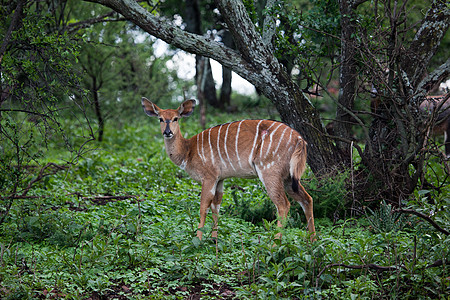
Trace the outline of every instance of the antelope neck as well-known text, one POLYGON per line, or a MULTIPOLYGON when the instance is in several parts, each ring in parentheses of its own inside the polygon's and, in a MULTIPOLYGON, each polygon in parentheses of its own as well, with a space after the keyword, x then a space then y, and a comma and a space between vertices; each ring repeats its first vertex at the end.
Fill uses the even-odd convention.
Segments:
POLYGON ((181 134, 180 132, 176 132, 178 133, 174 133, 173 137, 169 139, 164 139, 164 140, 166 151, 169 157, 172 161, 172 162, 178 166, 183 165, 181 164, 186 163, 186 161, 188 154, 189 144, 189 140, 185 139, 181 134))

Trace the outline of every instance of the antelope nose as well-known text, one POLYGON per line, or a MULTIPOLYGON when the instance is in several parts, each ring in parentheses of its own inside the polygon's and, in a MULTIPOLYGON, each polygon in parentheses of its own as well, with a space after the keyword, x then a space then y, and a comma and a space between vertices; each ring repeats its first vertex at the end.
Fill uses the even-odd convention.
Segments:
POLYGON ((163 133, 164 138, 171 138, 173 137, 173 133, 170 128, 169 126, 169 122, 167 122, 166 125, 166 127, 163 133))

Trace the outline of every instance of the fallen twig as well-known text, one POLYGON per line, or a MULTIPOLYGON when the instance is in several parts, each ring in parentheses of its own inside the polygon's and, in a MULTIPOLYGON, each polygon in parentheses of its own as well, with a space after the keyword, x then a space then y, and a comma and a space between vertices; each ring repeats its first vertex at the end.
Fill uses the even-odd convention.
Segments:
POLYGON ((124 195, 122 196, 101 196, 87 197, 83 197, 81 198, 85 200, 96 201, 115 200, 124 200, 132 198, 136 198, 139 196, 133 195, 124 195))
POLYGON ((389 271, 393 271, 397 270, 401 267, 399 266, 382 266, 374 264, 358 265, 349 265, 342 263, 334 263, 326 266, 319 272, 316 278, 316 288, 318 287, 319 283, 320 275, 328 269, 334 267, 341 267, 349 269, 370 269, 375 270, 379 272, 389 271))
MULTIPOLYGON (((379 273, 386 271, 395 271, 400 269, 405 267, 401 266, 382 266, 374 264, 358 265, 349 265, 342 263, 334 263, 332 264, 326 265, 318 274, 316 278, 316 289, 317 287, 318 289, 320 276, 328 269, 334 267, 341 267, 349 269, 369 269, 377 271, 379 273)), ((447 260, 443 259, 439 259, 437 260, 431 264, 426 266, 425 269, 427 269, 435 267, 439 267, 445 264, 447 264, 447 260)))

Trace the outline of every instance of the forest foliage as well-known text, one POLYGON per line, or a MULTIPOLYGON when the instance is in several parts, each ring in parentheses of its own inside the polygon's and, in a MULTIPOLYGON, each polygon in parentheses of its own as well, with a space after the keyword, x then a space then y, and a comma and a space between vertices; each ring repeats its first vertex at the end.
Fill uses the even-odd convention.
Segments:
MULTIPOLYGON (((360 61, 358 93, 353 110, 359 121, 352 125, 352 139, 347 167, 320 174, 309 168, 302 181, 314 200, 318 241, 309 242, 301 207, 293 203, 287 226, 282 229, 276 228, 276 212, 260 181, 236 179, 226 181, 223 207, 219 221, 219 239, 200 241, 194 237, 197 230, 200 186, 172 164, 166 155, 157 121, 147 118, 141 108, 141 95, 154 100, 162 107, 173 107, 182 99, 197 96, 196 80, 181 80, 167 62, 178 51, 170 47, 163 56, 155 54, 156 40, 118 14, 101 5, 77 1, 42 1, 18 0, 1 2, 0 60, 0 297, 8 299, 55 298, 152 299, 201 297, 206 299, 311 298, 361 299, 365 298, 444 299, 450 292, 449 252, 450 194, 448 159, 442 158, 442 137, 428 138, 424 149, 408 148, 422 164, 406 163, 406 176, 418 178, 410 192, 399 191, 400 198, 387 197, 386 187, 364 163, 365 137, 377 138, 371 117, 384 121, 381 133, 394 133, 399 127, 392 117, 409 110, 394 94, 385 94, 386 110, 378 114, 370 110, 369 79, 381 79, 363 71, 370 59, 360 61), (281 241, 274 238, 280 229, 284 233, 281 241)), ((342 17, 336 1, 294 1, 265 10, 251 1, 243 1, 253 24, 257 24, 269 14, 280 16, 280 23, 273 35, 275 56, 291 71, 303 92, 310 94, 311 104, 324 122, 334 121, 339 104, 329 84, 337 79, 340 45, 337 41, 342 17), (299 28, 305 43, 293 43, 292 37, 299 37, 299 28)), ((208 126, 245 118, 281 119, 273 100, 260 95, 244 96, 233 93, 229 113, 208 107, 206 113, 198 111, 190 118, 181 121, 182 131, 191 136, 203 130, 198 119, 205 118, 208 126)), ((387 19, 377 19, 377 28, 365 13, 372 7, 362 5, 353 20, 358 20, 359 31, 354 33, 355 42, 363 30, 377 34, 360 52, 368 55, 389 48, 385 43, 390 28, 387 19)), ((412 129, 407 136, 395 135, 390 144, 379 143, 381 158, 394 163, 386 167, 386 174, 398 174, 392 150, 405 138, 413 140, 420 120, 411 115, 404 123, 412 129)), ((170 15, 180 13, 182 8, 169 1, 156 2, 144 1, 142 5, 151 12, 170 15)), ((439 69, 448 54, 443 49, 449 42, 448 34, 430 65, 439 69)), ((418 6, 407 22, 418 23, 425 9, 421 1, 409 1, 407 8, 418 6)), ((213 24, 224 21, 206 18, 202 30, 211 33, 213 24)), ((412 38, 413 32, 404 27, 396 38, 412 38)), ((212 222, 209 218, 204 235, 210 237, 212 222)), ((202 1, 202 9, 215 7, 211 1, 202 1)), ((387 88, 398 87, 399 79, 395 77, 387 88)), ((257 32, 262 33, 265 28, 256 26, 257 32)))

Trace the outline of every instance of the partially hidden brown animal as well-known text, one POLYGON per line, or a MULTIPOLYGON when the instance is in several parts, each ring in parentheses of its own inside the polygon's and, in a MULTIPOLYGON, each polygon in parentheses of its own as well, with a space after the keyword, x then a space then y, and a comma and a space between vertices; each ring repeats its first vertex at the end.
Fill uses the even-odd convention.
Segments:
POLYGON ((311 241, 315 239, 315 230, 313 212, 313 200, 300 183, 300 179, 305 170, 307 154, 306 149, 307 143, 298 132, 283 123, 269 120, 243 120, 220 125, 208 129, 186 140, 180 131, 179 120, 192 114, 195 104, 195 100, 186 100, 176 109, 162 109, 147 99, 142 97, 142 105, 146 115, 159 118, 167 154, 174 164, 184 170, 195 180, 201 183, 200 218, 197 233, 197 238, 202 239, 202 232, 209 207, 212 212, 214 221, 212 237, 217 238, 218 216, 223 194, 223 182, 225 178, 236 177, 247 178, 258 177, 264 185, 269 196, 275 205, 279 214, 278 226, 281 227, 289 212, 290 204, 285 192, 301 205, 305 213, 311 241))
POLYGON ((427 96, 426 98, 420 105, 421 110, 431 112, 436 109, 438 110, 437 113, 438 113, 436 122, 432 129, 433 134, 437 135, 444 134, 444 144, 446 157, 450 159, 450 94, 445 95, 437 96, 427 96))

